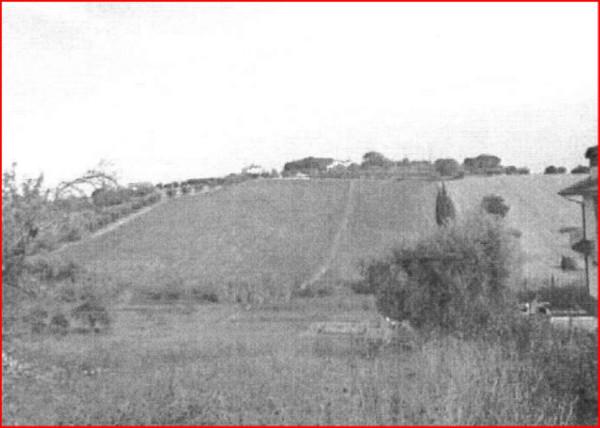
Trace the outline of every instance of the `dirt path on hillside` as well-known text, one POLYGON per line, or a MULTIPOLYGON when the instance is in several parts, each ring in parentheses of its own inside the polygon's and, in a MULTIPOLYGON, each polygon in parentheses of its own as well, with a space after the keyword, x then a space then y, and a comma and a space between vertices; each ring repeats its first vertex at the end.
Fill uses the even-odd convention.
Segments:
POLYGON ((356 185, 355 180, 351 180, 348 188, 346 204, 339 227, 334 237, 330 248, 325 259, 319 268, 309 278, 300 285, 300 289, 304 290, 314 284, 324 276, 330 268, 336 257, 340 246, 341 240, 348 226, 354 207, 354 197, 356 185))

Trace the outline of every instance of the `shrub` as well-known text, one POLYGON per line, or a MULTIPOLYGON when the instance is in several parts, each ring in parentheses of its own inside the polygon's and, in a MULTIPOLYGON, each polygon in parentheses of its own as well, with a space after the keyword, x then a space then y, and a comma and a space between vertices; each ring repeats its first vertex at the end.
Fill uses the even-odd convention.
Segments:
POLYGON ((580 165, 579 165, 571 170, 571 174, 589 174, 590 170, 590 168, 586 166, 580 165))
POLYGON ((356 294, 374 294, 376 291, 376 286, 384 281, 390 274, 391 266, 388 259, 379 260, 375 259, 370 261, 361 261, 359 265, 359 269, 362 279, 354 282, 350 283, 350 287, 356 294))
POLYGON ((43 176, 18 183, 14 164, 12 170, 3 174, 2 190, 3 194, 2 207, 2 232, 3 236, 2 249, 2 268, 3 284, 18 287, 24 268, 26 256, 31 252, 32 246, 40 230, 40 226, 49 215, 49 191, 43 188, 43 176))
POLYGON ((50 320, 49 327, 50 332, 54 334, 59 334, 64 335, 68 333, 69 328, 70 324, 68 318, 62 313, 54 314, 50 320))
POLYGON ((455 218, 455 210, 454 205, 446 190, 445 186, 442 182, 442 188, 438 192, 436 199, 436 221, 439 226, 445 226, 449 224, 449 222, 455 218))
POLYGON ((370 276, 371 286, 376 292, 377 308, 382 314, 398 320, 409 320, 414 326, 429 330, 454 331, 466 334, 473 334, 491 326, 511 303, 507 293, 516 261, 515 254, 516 242, 497 219, 487 215, 482 217, 472 216, 464 223, 441 229, 431 237, 422 240, 413 246, 397 249, 385 260, 377 262, 371 271, 378 273, 370 276))
POLYGON ((68 281, 73 282, 77 279, 79 274, 83 272, 82 268, 78 264, 73 261, 59 257, 45 257, 39 256, 27 261, 25 269, 29 273, 35 276, 40 280, 44 282, 54 283, 68 281))
POLYGON ((520 167, 522 168, 518 168, 517 173, 520 175, 529 175, 530 173, 530 172, 529 168, 525 167, 520 167))
POLYGON ((494 215, 504 218, 509 211, 510 207, 504 203, 504 199, 497 195, 488 195, 483 198, 481 205, 484 210, 488 213, 494 215))
POLYGON ((175 197, 177 193, 177 190, 175 188, 171 187, 169 187, 166 192, 167 196, 171 198, 175 197))
POLYGON ((83 325, 83 330, 90 330, 97 333, 106 328, 110 325, 110 318, 107 309, 99 300, 93 299, 92 300, 88 300, 72 309, 71 316, 76 320, 80 321, 83 325))
POLYGON ((122 204, 128 201, 133 197, 134 193, 132 189, 123 188, 122 186, 117 188, 104 188, 96 189, 91 195, 94 205, 98 207, 106 207, 118 205, 122 204))
POLYGON ((574 271, 578 269, 578 267, 577 263, 574 258, 567 256, 562 256, 561 259, 560 265, 562 270, 565 271, 574 271))
POLYGON ((129 187, 132 192, 132 196, 137 197, 144 197, 151 194, 155 192, 155 186, 154 186, 150 183, 141 183, 133 185, 129 187))
POLYGON ((544 174, 556 174, 558 173, 557 168, 553 165, 546 167, 544 171, 544 174))

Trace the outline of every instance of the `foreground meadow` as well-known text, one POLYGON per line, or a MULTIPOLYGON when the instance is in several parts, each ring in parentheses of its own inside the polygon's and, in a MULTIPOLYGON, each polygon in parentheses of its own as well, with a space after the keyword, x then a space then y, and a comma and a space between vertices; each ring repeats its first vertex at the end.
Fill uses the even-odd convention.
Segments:
POLYGON ((204 424, 355 424, 548 424, 589 423, 589 410, 577 412, 582 401, 548 392, 548 384, 541 371, 530 362, 518 360, 515 354, 490 345, 448 338, 427 340, 413 348, 387 348, 373 350, 346 337, 307 337, 303 334, 311 321, 322 320, 367 320, 377 316, 370 297, 347 295, 324 298, 295 300, 288 304, 245 311, 236 306, 218 304, 190 306, 169 305, 129 307, 118 311, 111 332, 94 335, 82 335, 23 337, 9 342, 5 349, 14 359, 28 362, 29 366, 21 372, 5 372, 3 379, 3 425, 23 425, 204 424))

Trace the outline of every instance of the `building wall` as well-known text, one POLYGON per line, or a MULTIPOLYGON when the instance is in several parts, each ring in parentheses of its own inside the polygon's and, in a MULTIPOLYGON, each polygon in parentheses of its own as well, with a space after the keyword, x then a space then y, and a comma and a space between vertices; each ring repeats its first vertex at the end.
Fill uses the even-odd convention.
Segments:
POLYGON ((594 242, 594 251, 592 256, 588 257, 590 294, 596 298, 598 295, 598 257, 597 226, 598 222, 597 217, 597 207, 598 201, 597 197, 587 197, 584 199, 586 224, 585 238, 594 242))

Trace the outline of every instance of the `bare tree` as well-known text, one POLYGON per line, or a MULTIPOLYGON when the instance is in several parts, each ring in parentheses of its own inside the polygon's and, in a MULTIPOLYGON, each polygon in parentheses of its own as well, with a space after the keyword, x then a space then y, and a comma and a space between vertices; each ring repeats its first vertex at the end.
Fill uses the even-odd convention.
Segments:
POLYGON ((83 174, 75 179, 61 182, 56 188, 54 194, 54 199, 58 200, 67 195, 75 194, 78 196, 86 196, 95 190, 110 187, 118 187, 117 173, 112 169, 112 165, 108 162, 102 159, 96 167, 88 170, 83 174))

